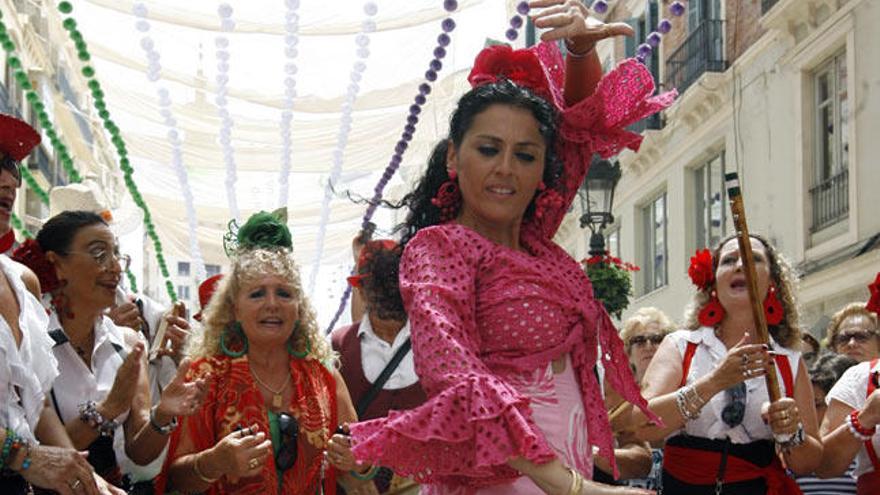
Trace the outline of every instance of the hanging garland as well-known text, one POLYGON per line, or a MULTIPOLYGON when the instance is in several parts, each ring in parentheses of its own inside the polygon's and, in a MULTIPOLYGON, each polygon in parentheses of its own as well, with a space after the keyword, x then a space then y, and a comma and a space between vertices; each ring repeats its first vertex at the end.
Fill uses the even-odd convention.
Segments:
MULTIPOLYGON (((215 101, 220 121, 219 141, 221 145, 226 171, 225 183, 228 203, 231 217, 237 221, 240 220, 240 212, 238 206, 235 186, 237 179, 234 152, 231 142, 231 136, 234 123, 227 108, 227 87, 229 79, 229 60, 230 54, 228 50, 229 41, 224 33, 215 38, 217 66, 217 74, 216 78, 217 90, 215 101)), ((218 13, 220 20, 220 27, 223 32, 229 32, 233 30, 235 25, 231 17, 234 9, 228 4, 224 3, 219 6, 218 13)))
MULTIPOLYGON (((73 161, 68 152, 67 147, 60 139, 51 121, 39 94, 33 87, 22 66, 21 60, 16 53, 16 46, 9 33, 0 13, 0 44, 6 53, 6 61, 8 66, 13 69, 13 76, 25 93, 25 97, 36 116, 40 126, 45 132, 63 167, 70 182, 75 183, 81 182, 81 177, 73 165, 73 161)), ((26 167, 21 167, 23 178, 30 188, 35 192, 42 203, 48 205, 49 199, 48 194, 38 184, 26 167)))
MULTIPOLYGON (((658 48, 661 42, 662 36, 670 32, 672 25, 671 20, 664 18, 658 22, 657 29, 648 34, 645 42, 637 46, 635 59, 644 64, 649 56, 650 57, 654 49, 658 48)), ((674 1, 668 6, 669 13, 675 17, 679 17, 685 13, 686 8, 683 2, 679 1, 674 1)), ((603 0, 598 0, 593 4, 593 8, 596 13, 603 14, 607 12, 609 7, 607 1, 603 0)))
MULTIPOLYGON (((183 164, 182 143, 175 119, 171 110, 172 103, 169 91, 163 87, 158 87, 157 92, 160 108, 159 112, 168 130, 166 136, 172 149, 171 156, 172 165, 176 173, 184 201, 188 223, 190 247, 190 256, 195 266, 197 280, 204 280, 206 276, 205 264, 198 242, 198 225, 192 192, 188 180, 188 174, 183 164)), ((141 46, 145 53, 148 61, 147 79, 155 84, 159 81, 161 75, 160 55, 155 48, 153 40, 146 34, 141 39, 141 46)), ((146 33, 149 29, 148 13, 146 5, 140 2, 134 5, 133 12, 139 20, 137 25, 140 30, 146 22, 146 33)))
POLYGON ((25 97, 36 115, 40 126, 46 133, 62 167, 65 171, 69 182, 78 184, 82 180, 79 173, 75 168, 67 147, 60 139, 49 117, 39 93, 35 90, 22 66, 21 60, 15 53, 16 47, 8 33, 6 25, 0 19, 0 42, 7 53, 7 65, 14 70, 13 75, 21 88, 25 93, 25 97))
MULTIPOLYGON (((422 108, 426 103, 432 88, 431 84, 437 80, 439 71, 443 68, 442 59, 447 55, 447 48, 451 42, 450 33, 457 27, 452 17, 447 17, 441 23, 441 32, 437 38, 437 44, 433 51, 434 58, 430 61, 424 76, 426 81, 418 85, 418 92, 414 98, 414 103, 410 106, 405 125, 389 162, 379 181, 374 188, 374 192, 362 221, 361 229, 365 229, 370 222, 379 204, 386 186, 398 169, 409 143, 413 138, 422 108)), ((525 16, 529 10, 528 3, 524 1, 517 5, 517 11, 520 15, 515 15, 510 21, 510 28, 505 32, 508 39, 514 40, 517 36, 517 30, 524 24, 521 15, 525 16)), ((330 333, 343 313, 351 293, 351 286, 347 285, 335 314, 326 331, 330 333)), ((458 7, 458 0, 444 0, 443 7, 450 14, 456 11, 458 7)))
POLYGON ((298 46, 299 17, 297 11, 300 4, 299 0, 286 0, 285 27, 285 56, 286 60, 284 85, 285 87, 280 126, 281 145, 281 166, 279 176, 279 207, 285 207, 288 202, 289 179, 292 161, 291 151, 292 143, 292 138, 291 134, 294 98, 296 97, 296 81, 295 76, 297 72, 296 58, 298 54, 297 44, 298 46))
POLYGON ((34 239, 33 235, 25 226, 22 220, 13 212, 11 215, 11 224, 14 229, 20 232, 24 238, 29 239, 34 239))
MULTIPOLYGON (((172 302, 177 302, 177 297, 174 284, 171 279, 163 251, 162 245, 155 228, 150 211, 141 194, 133 177, 134 171, 129 159, 127 149, 119 128, 112 119, 104 98, 104 94, 93 67, 89 65, 84 65, 81 70, 82 75, 88 80, 87 84, 93 97, 93 105, 102 121, 104 127, 111 136, 110 140, 117 152, 119 159, 119 167, 123 174, 124 182, 133 200, 142 212, 145 232, 153 244, 155 255, 161 274, 165 281, 165 288, 172 302)), ((91 56, 83 37, 77 28, 77 23, 71 15, 73 8, 69 1, 63 1, 58 4, 58 10, 65 15, 62 25, 77 48, 78 58, 84 63, 90 62, 91 56)), ((142 31, 141 25, 137 24, 138 29, 142 31)))
POLYGON ((369 33, 375 30, 375 22, 371 19, 377 14, 378 8, 374 2, 369 1, 364 4, 364 12, 367 17, 363 22, 360 31, 355 38, 355 42, 358 47, 356 54, 357 58, 350 72, 350 82, 347 88, 346 96, 341 108, 340 124, 335 148, 332 154, 332 167, 324 193, 321 209, 321 216, 318 229, 315 257, 309 279, 308 293, 313 293, 322 257, 327 224, 329 220, 330 210, 330 203, 333 197, 333 185, 337 182, 342 171, 344 151, 348 141, 348 137, 351 129, 353 106, 360 89, 359 82, 366 68, 365 60, 369 57, 369 33))

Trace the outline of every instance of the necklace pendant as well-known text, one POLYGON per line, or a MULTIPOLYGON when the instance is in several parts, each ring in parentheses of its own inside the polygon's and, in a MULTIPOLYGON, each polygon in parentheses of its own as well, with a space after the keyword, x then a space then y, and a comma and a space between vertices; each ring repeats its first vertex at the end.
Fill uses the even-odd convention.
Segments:
POLYGON ((277 409, 282 407, 282 402, 283 398, 281 394, 274 394, 272 400, 273 407, 277 409))

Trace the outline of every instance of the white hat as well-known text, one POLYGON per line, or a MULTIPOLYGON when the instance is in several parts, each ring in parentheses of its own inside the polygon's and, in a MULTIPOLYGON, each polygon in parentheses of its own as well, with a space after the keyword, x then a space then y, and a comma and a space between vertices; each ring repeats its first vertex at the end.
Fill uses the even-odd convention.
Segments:
POLYGON ((100 215, 106 220, 115 234, 120 236, 132 232, 142 224, 142 214, 140 210, 125 208, 110 209, 103 200, 103 196, 99 191, 95 182, 87 178, 83 183, 77 183, 64 186, 57 186, 51 189, 49 194, 50 202, 49 219, 64 211, 77 210, 91 211, 100 215))

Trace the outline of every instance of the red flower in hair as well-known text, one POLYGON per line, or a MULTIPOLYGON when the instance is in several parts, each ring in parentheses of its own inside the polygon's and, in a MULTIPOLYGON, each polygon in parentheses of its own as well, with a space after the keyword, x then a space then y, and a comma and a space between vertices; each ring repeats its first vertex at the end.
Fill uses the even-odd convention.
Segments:
POLYGON ((493 45, 482 50, 477 57, 468 79, 472 87, 495 83, 501 78, 505 78, 519 85, 527 88, 536 94, 551 101, 548 83, 542 67, 534 51, 527 49, 514 50, 506 45, 493 45))
POLYGON ((868 286, 871 294, 870 298, 865 308, 879 315, 880 315, 880 272, 878 272, 877 276, 874 282, 868 286))
POLYGON ((37 276, 41 286, 41 293, 51 293, 62 286, 56 275, 55 269, 53 265, 46 257, 38 243, 32 239, 28 239, 13 252, 12 259, 23 264, 32 270, 37 276))
POLYGON ((690 259, 690 265, 688 269, 688 274, 695 286, 703 290, 708 289, 714 281, 714 271, 712 254, 708 249, 698 250, 690 259))

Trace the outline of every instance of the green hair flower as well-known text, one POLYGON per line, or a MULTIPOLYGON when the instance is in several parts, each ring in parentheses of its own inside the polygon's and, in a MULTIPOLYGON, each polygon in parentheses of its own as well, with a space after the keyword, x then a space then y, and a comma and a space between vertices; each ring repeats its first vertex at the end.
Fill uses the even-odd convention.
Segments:
POLYGON ((279 249, 292 250, 292 238, 291 233, 286 224, 287 215, 285 208, 270 213, 263 211, 253 214, 240 228, 233 219, 229 224, 229 230, 224 236, 224 249, 228 256, 241 251, 257 249, 279 249))

